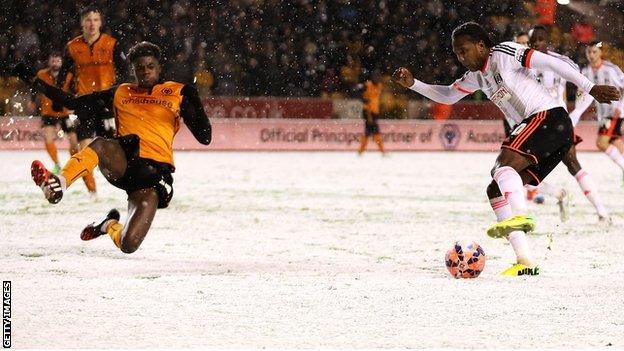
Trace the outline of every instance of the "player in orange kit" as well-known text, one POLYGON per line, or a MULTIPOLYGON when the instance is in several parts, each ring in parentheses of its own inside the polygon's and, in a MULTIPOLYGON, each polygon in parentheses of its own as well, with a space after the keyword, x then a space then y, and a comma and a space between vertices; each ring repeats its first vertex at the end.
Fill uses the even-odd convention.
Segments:
MULTIPOLYGON (((121 76, 125 75, 126 69, 125 59, 118 41, 110 35, 101 32, 102 22, 102 14, 98 8, 90 6, 80 10, 80 21, 82 29, 82 34, 67 43, 63 60, 63 64, 59 73, 59 81, 63 82, 67 74, 72 73, 76 92, 79 96, 101 91, 111 88, 115 83, 119 83, 121 76)), ((77 109, 76 113, 79 117, 79 122, 76 128, 77 136, 81 149, 88 146, 94 136, 113 137, 115 132, 115 121, 112 111, 104 109, 93 112, 77 109)), ((92 175, 85 176, 85 182, 93 197, 96 192, 96 185, 92 175)), ((61 87, 58 82, 57 87, 61 87)))
POLYGON ((363 86, 364 90, 363 95, 364 104, 363 113, 363 118, 365 121, 365 131, 361 138, 360 146, 358 150, 358 154, 362 154, 365 150, 368 142, 368 138, 372 137, 383 155, 385 152, 378 122, 380 111, 380 99, 383 88, 383 84, 380 80, 379 72, 375 71, 372 75, 371 80, 365 82, 363 86))
POLYGON ((127 253, 136 251, 147 234, 157 209, 167 207, 173 195, 173 179, 172 174, 175 170, 173 158, 173 140, 182 119, 199 142, 207 146, 211 140, 211 127, 197 91, 193 86, 160 79, 161 68, 160 63, 161 52, 159 47, 151 43, 143 42, 132 47, 127 57, 134 69, 135 83, 125 83, 107 90, 77 97, 72 96, 38 79, 34 83, 34 87, 53 100, 69 108, 80 108, 93 114, 103 109, 114 110, 117 123, 117 137, 108 139, 99 137, 75 155, 67 162, 58 176, 48 171, 40 161, 33 161, 31 168, 32 178, 37 186, 41 187, 47 200, 51 203, 58 203, 66 190, 76 180, 85 175, 91 174, 97 165, 106 179, 115 186, 126 191, 128 195, 128 218, 125 225, 120 224, 120 213, 113 208, 99 224, 90 224, 81 232, 81 239, 90 240, 107 233, 120 250, 127 253))
MULTIPOLYGON (((43 95, 39 94, 37 97, 42 123, 42 130, 46 149, 50 157, 54 163, 53 173, 57 174, 60 170, 60 164, 58 156, 58 152, 55 143, 55 139, 57 136, 57 125, 59 126, 68 140, 70 145, 70 154, 72 155, 78 151, 78 144, 74 127, 72 122, 69 117, 70 111, 54 103, 43 95)), ((53 85, 57 85, 56 81, 62 62, 61 54, 55 53, 51 53, 48 58, 47 68, 37 71, 37 77, 47 83, 53 85)), ((71 75, 68 75, 63 86, 63 91, 69 91, 69 86, 71 82, 71 75)))

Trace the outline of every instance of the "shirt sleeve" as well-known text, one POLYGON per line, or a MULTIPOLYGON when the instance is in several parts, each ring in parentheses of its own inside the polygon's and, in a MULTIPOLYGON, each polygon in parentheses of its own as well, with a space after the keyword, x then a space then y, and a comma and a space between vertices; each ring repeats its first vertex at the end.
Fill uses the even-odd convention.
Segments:
POLYGON ((193 85, 185 85, 181 91, 182 96, 183 96, 180 108, 182 118, 197 141, 204 145, 210 144, 211 140, 211 124, 203 108, 203 106, 197 90, 193 85))
POLYGON ((540 70, 546 70, 551 71, 558 75, 565 80, 574 84, 579 88, 586 92, 590 92, 594 85, 590 80, 579 72, 577 68, 569 64, 565 61, 557 58, 529 48, 524 51, 520 57, 520 62, 523 67, 530 68, 534 68, 540 70))
POLYGON ((115 67, 116 81, 118 85, 125 81, 128 75, 128 69, 125 55, 122 50, 119 41, 117 40, 114 46, 113 53, 113 59, 115 67))
MULTIPOLYGON (((53 101, 61 104, 67 108, 72 110, 76 110, 82 112, 98 112, 104 110, 112 110, 114 94, 116 87, 106 90, 85 95, 78 97, 72 95, 55 86, 46 83, 40 79, 36 79, 33 85, 36 91, 40 92, 53 101)), ((80 116, 80 112, 76 114, 80 116)))
POLYGON ((430 85, 416 79, 414 83, 410 88, 412 90, 436 102, 444 104, 454 104, 466 96, 473 93, 480 88, 478 86, 473 80, 470 72, 466 72, 463 77, 457 80, 452 84, 447 86, 441 85, 430 85))
POLYGON ((66 45, 63 56, 62 61, 63 59, 61 68, 57 77, 57 86, 62 88, 64 84, 69 73, 74 73, 74 62, 69 50, 68 46, 66 45))

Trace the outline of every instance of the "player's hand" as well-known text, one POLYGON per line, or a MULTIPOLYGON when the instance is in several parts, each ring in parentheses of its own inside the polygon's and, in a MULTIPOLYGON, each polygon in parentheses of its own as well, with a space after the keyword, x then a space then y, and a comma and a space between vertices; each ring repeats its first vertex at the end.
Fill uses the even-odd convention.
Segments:
POLYGON ((407 88, 411 87, 414 83, 415 81, 412 74, 411 73, 407 68, 401 67, 400 66, 393 74, 393 80, 397 83, 407 88))
POLYGON ((616 101, 620 99, 620 93, 618 89, 614 86, 602 85, 595 85, 588 94, 592 95, 599 103, 611 103, 611 101, 616 101))
POLYGON ((612 117, 615 118, 620 118, 622 115, 621 109, 617 108, 616 107, 613 111, 612 117))

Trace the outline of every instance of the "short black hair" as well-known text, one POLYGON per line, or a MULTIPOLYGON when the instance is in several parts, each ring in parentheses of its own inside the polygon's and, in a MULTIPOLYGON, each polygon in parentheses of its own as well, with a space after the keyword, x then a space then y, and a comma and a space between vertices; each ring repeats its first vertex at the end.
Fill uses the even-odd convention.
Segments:
POLYGON ((56 50, 54 50, 49 52, 48 57, 61 57, 63 56, 61 52, 56 50))
POLYGON ((548 34, 549 30, 546 26, 542 25, 536 25, 531 29, 534 30, 543 30, 547 32, 548 34))
POLYGON ((101 15, 102 15, 102 13, 100 9, 96 6, 92 4, 81 8, 79 13, 81 19, 91 12, 97 13, 101 15))
POLYGON ((452 39, 455 40, 459 37, 467 37, 472 42, 477 43, 482 40, 486 47, 492 47, 495 45, 484 28, 480 25, 475 22, 468 22, 463 24, 462 24, 455 28, 452 33, 452 39))
POLYGON ((517 33, 513 36, 516 38, 524 35, 528 36, 528 32, 524 31, 521 31, 517 33))
POLYGON ((127 58, 129 62, 134 63, 138 58, 147 56, 151 56, 155 57, 160 62, 161 55, 161 51, 160 47, 150 42, 144 41, 135 45, 130 49, 128 53, 127 58))

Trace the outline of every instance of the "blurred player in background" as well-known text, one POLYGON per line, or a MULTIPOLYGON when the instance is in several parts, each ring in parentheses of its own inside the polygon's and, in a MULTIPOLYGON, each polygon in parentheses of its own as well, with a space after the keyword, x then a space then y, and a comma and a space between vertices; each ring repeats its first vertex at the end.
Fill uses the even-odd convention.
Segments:
MULTIPOLYGON (((101 33, 102 21, 101 11, 95 7, 86 7, 80 11, 80 21, 82 29, 82 35, 71 40, 67 43, 61 69, 59 75, 59 81, 63 82, 67 74, 71 72, 73 76, 75 89, 78 96, 84 95, 109 89, 126 73, 126 66, 124 56, 117 40, 108 34, 101 33)), ((114 137, 115 133, 115 121, 112 110, 105 109, 96 111, 96 113, 78 109, 76 113, 80 119, 76 129, 77 136, 81 149, 87 146, 94 136, 114 137)), ((95 197, 96 191, 95 179, 90 175, 86 175, 85 180, 90 193, 95 197)))
MULTIPOLYGON (((604 103, 596 102, 595 106, 599 125, 597 144, 598 149, 604 152, 621 168, 624 174, 624 144, 621 139, 622 133, 622 122, 624 107, 624 97, 620 101, 612 103, 604 103)), ((616 65, 602 58, 602 42, 591 42, 586 49, 586 55, 589 62, 589 66, 583 68, 582 73, 591 81, 596 84, 610 84, 616 86, 620 91, 624 91, 624 75, 621 69, 616 65)), ((581 91, 577 95, 577 103, 575 109, 570 115, 574 121, 578 121, 583 113, 591 104, 594 100, 585 92, 581 91)))
POLYGON ((70 108, 81 109, 96 114, 104 109, 114 110, 118 121, 117 137, 110 139, 97 137, 86 147, 77 153, 67 162, 58 176, 48 171, 40 161, 33 161, 31 168, 32 177, 36 185, 40 187, 49 203, 58 203, 69 186, 80 177, 91 174, 97 165, 107 181, 128 193, 128 218, 125 226, 120 223, 120 213, 113 208, 101 223, 88 225, 81 234, 81 240, 90 240, 107 233, 119 249, 127 254, 136 251, 147 234, 157 209, 167 207, 173 195, 173 179, 172 174, 175 170, 173 158, 173 140, 182 119, 199 142, 207 146, 211 140, 211 127, 195 86, 169 81, 163 82, 160 77, 161 69, 160 62, 161 52, 159 47, 145 41, 134 46, 127 55, 135 73, 135 83, 127 83, 102 91, 75 97, 39 79, 35 80, 34 87, 56 102, 70 108))
POLYGON ((515 42, 523 46, 528 47, 529 39, 529 34, 526 32, 522 31, 514 35, 514 42, 515 42))
POLYGON ((371 137, 377 145, 383 156, 385 153, 383 141, 378 122, 380 111, 380 101, 384 85, 381 81, 380 72, 376 70, 371 74, 371 79, 365 82, 363 86, 363 97, 364 103, 363 114, 363 118, 365 121, 365 129, 364 133, 361 137, 361 142, 358 150, 358 154, 361 155, 366 149, 369 137, 371 137))
MULTIPOLYGON (((60 163, 57 149, 55 144, 55 140, 58 135, 57 127, 60 127, 70 146, 69 152, 71 156, 78 151, 78 143, 73 123, 69 117, 70 111, 65 108, 61 105, 53 102, 42 94, 38 94, 37 97, 42 123, 42 130, 44 138, 45 147, 54 164, 52 172, 57 175, 60 170, 60 163)), ((48 84, 57 85, 57 79, 62 63, 62 58, 60 54, 56 53, 51 53, 48 58, 47 63, 47 68, 38 71, 35 76, 48 84)), ((71 74, 66 76, 63 86, 64 91, 69 91, 71 80, 71 74)))
POLYGON ((500 274, 509 276, 528 275, 539 275, 539 269, 532 255, 524 233, 535 229, 535 220, 528 215, 524 184, 538 185, 557 165, 567 153, 572 144, 574 136, 572 123, 565 109, 535 79, 530 69, 551 71, 589 92, 599 101, 604 102, 621 99, 616 87, 594 84, 572 67, 551 56, 513 42, 505 42, 495 45, 481 25, 469 22, 456 27, 452 34, 452 46, 459 62, 470 71, 448 86, 426 84, 414 78, 408 69, 401 67, 394 72, 394 79, 401 85, 440 103, 453 104, 477 90, 482 90, 492 102, 496 104, 515 127, 510 136, 504 141, 491 173, 493 179, 487 189, 487 195, 498 222, 487 229, 489 237, 508 239, 516 255, 517 263, 500 274))
MULTIPOLYGON (((599 221, 609 223, 610 219, 609 213, 603 203, 598 193, 597 188, 587 172, 583 170, 577 157, 576 147, 582 140, 579 136, 575 134, 572 146, 562 160, 571 175, 575 178, 586 197, 594 207, 598 215, 599 221)), ((560 106, 567 110, 566 87, 566 80, 551 71, 545 70, 533 69, 536 75, 539 83, 559 102, 560 106)), ((579 71, 579 67, 569 58, 549 50, 550 40, 548 31, 546 27, 539 25, 532 28, 529 32, 529 46, 536 50, 559 59, 564 63, 579 71)), ((565 189, 559 189, 543 182, 538 187, 539 193, 553 196, 558 199, 562 220, 567 219, 567 195, 565 189)), ((577 125, 578 119, 573 121, 573 126, 577 125)))

